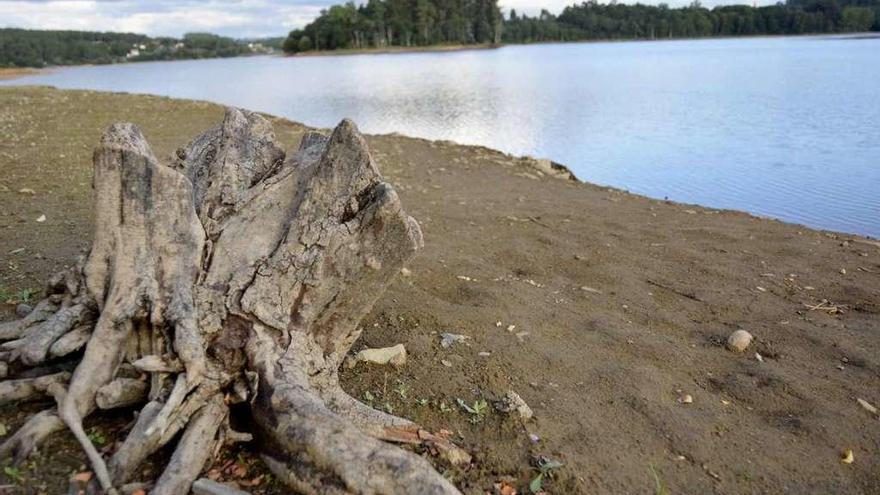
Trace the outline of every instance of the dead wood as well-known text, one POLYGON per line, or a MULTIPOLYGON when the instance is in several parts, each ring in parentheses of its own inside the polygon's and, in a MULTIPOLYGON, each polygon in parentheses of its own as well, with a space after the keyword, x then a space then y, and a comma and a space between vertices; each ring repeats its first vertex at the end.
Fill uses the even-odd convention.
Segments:
MULTIPOLYGON (((360 334, 359 324, 390 281, 423 245, 419 225, 405 213, 394 189, 383 180, 353 122, 342 121, 329 136, 309 132, 290 157, 277 145, 269 122, 257 114, 229 108, 222 124, 199 135, 166 165, 155 157, 141 132, 132 124, 116 124, 108 128, 93 156, 97 230, 87 258, 49 282, 48 297, 22 320, 0 324, 0 356, 16 369, 81 354, 74 373, 0 381, 2 401, 21 400, 40 395, 54 395, 59 405, 34 417, 0 447, 0 455, 24 459, 48 435, 67 425, 90 459, 99 488, 110 494, 154 482, 151 494, 185 494, 221 444, 259 437, 268 465, 298 493, 455 494, 459 491, 421 456, 398 445, 427 446, 451 464, 467 464, 471 457, 446 439, 432 434, 407 420, 376 411, 346 394, 339 385, 337 369, 360 334), (82 427, 83 419, 94 410, 144 404, 133 427, 108 460, 95 449, 82 427), (145 458, 172 441, 177 446, 158 480, 134 480, 145 458), (249 403, 256 421, 254 432, 233 432, 228 425, 228 403, 249 403)), ((222 490, 210 483, 200 483, 199 491, 222 490)))

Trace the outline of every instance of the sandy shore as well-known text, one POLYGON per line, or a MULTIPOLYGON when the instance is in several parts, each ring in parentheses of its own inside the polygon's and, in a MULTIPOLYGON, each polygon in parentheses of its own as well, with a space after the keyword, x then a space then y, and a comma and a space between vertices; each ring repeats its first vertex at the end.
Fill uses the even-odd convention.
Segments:
MULTIPOLYGON (((408 212, 421 222, 427 245, 407 276, 398 278, 364 321, 365 332, 357 348, 405 344, 411 357, 402 368, 360 367, 343 372, 344 385, 353 395, 437 429, 448 428, 476 460, 469 470, 447 472, 466 494, 492 493, 495 482, 510 481, 524 494, 535 475, 534 456, 545 456, 564 463, 543 485, 552 494, 639 493, 880 494, 880 422, 855 401, 858 397, 880 407, 880 244, 857 236, 825 232, 739 213, 661 201, 547 175, 528 161, 488 149, 395 136, 368 138, 379 168, 398 190, 408 212), (535 411, 535 419, 525 423, 494 411, 474 420, 456 401, 494 400, 509 390, 517 391, 535 411), (737 328, 751 331, 756 340, 744 354, 727 351, 723 342, 737 328), (438 345, 441 331, 469 335, 467 342, 445 350, 438 345), (839 461, 846 448, 855 453, 852 465, 839 461)), ((40 289, 49 275, 66 265, 90 243, 92 225, 91 152, 106 124, 125 119, 141 126, 159 158, 167 156, 193 136, 221 120, 223 108, 212 104, 146 96, 17 87, 0 89, 0 268, 0 292, 10 301, 24 296, 23 289, 40 289)), ((84 458, 67 433, 55 435, 22 475, 22 493, 63 493, 69 473, 82 468, 84 458)), ((86 428, 110 440, 131 420, 131 412, 93 417, 86 428)), ((29 415, 50 403, 0 407, 0 420, 11 432, 29 415)), ((273 120, 279 138, 287 150, 295 148, 306 127, 279 118, 273 120)), ((247 475, 223 474, 226 480, 245 482, 263 470, 247 448, 226 453, 228 460, 241 454, 247 475)), ((256 493, 284 493, 266 479, 247 490, 256 493)), ((6 304, 0 317, 11 317, 11 305, 6 304)))
POLYGON ((31 75, 35 75, 39 73, 45 69, 23 68, 0 68, 0 80, 4 80, 13 79, 25 76, 31 75))

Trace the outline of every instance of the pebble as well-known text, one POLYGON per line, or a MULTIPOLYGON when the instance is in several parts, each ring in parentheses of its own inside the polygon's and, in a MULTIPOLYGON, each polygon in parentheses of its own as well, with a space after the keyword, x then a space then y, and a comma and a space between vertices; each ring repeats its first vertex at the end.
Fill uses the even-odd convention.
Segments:
POLYGON ((516 392, 509 390, 502 399, 496 403, 496 409, 501 412, 508 413, 516 412, 523 420, 527 420, 533 418, 533 411, 521 397, 516 392))
POLYGON ((440 335, 441 339, 440 343, 442 348, 448 348, 455 344, 459 342, 463 342, 470 337, 465 335, 452 333, 443 333, 440 335))
POLYGON ((764 359, 762 355, 758 353, 755 353, 755 359, 760 362, 763 363, 764 361, 764 359))
POLYGON ((36 219, 36 222, 41 223, 46 221, 46 217, 44 213, 43 215, 42 215, 36 219))
POLYGON ((689 404, 693 403, 693 397, 689 394, 683 394, 679 396, 678 401, 679 402, 683 404, 689 404))
POLYGON ((753 337, 750 333, 744 330, 737 330, 728 337, 727 346, 729 350, 736 352, 743 352, 751 344, 753 337))
POLYGON ((481 357, 487 357, 491 356, 491 352, 483 351, 482 351, 477 354, 481 357))
POLYGON ((406 363, 407 353, 404 344, 398 344, 391 347, 381 348, 363 349, 355 355, 355 362, 363 362, 382 365, 389 364, 400 366, 406 363))
POLYGON ((403 267, 405 268, 401 268, 400 272, 402 276, 407 277, 411 276, 412 272, 407 268, 403 267))
POLYGON ((17 305, 15 310, 16 314, 19 318, 24 318, 32 312, 33 308, 29 305, 24 303, 21 303, 17 305))
POLYGON ((23 188, 18 191, 21 194, 35 195, 36 193, 33 189, 27 188, 23 188))
POLYGON ((602 291, 599 290, 588 286, 582 286, 581 285, 580 290, 591 293, 598 294, 602 294, 602 291))
POLYGON ((516 326, 511 324, 512 325, 508 325, 506 329, 509 332, 513 332, 515 330, 516 326))
POLYGON ((444 359, 441 359, 441 364, 446 367, 452 367, 452 363, 448 360, 444 359))

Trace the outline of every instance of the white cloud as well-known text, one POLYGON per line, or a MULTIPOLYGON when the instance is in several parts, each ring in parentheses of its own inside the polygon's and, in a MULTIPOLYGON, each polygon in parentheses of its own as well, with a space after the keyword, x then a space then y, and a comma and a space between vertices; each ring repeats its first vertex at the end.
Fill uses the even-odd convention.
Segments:
POLYGON ((321 8, 333 3, 332 0, 314 0, 306 2, 289 2, 281 0, 188 0, 180 1, 158 0, 151 1, 129 0, 47 0, 0 0, 0 27, 17 27, 37 29, 63 29, 136 32, 152 35, 179 36, 187 32, 205 31, 239 37, 283 36, 291 29, 303 26, 317 16, 321 8))
MULTIPOLYGON (((0 0, 0 27, 19 27, 37 29, 67 29, 101 31, 123 31, 165 36, 180 36, 187 32, 204 31, 237 37, 284 36, 290 29, 301 27, 316 17, 322 8, 345 0, 101 0, 0 0)), ((505 12, 512 8, 530 15, 537 15, 542 8, 557 14, 566 6, 582 0, 499 0, 505 12)), ((704 0, 703 4, 709 7, 724 3, 751 3, 747 0, 704 0)), ((688 4, 692 0, 667 0, 672 7, 688 4)), ((772 3, 776 0, 759 0, 760 4, 772 3)), ((659 0, 649 0, 644 3, 659 3, 659 0)), ((636 0, 621 0, 626 3, 635 3, 636 0)))

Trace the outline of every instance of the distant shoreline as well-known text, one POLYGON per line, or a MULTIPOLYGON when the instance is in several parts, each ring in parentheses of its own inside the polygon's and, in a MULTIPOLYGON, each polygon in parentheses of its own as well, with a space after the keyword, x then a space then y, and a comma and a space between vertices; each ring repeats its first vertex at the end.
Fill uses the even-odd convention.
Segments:
POLYGON ((392 46, 377 48, 358 48, 327 50, 314 50, 303 52, 299 52, 292 54, 281 54, 285 57, 308 57, 331 56, 353 55, 366 54, 387 54, 410 53, 435 52, 451 52, 477 50, 496 49, 509 45, 506 44, 492 44, 485 43, 481 44, 466 44, 415 46, 392 46))
POLYGON ((514 46, 544 45, 553 44, 580 44, 646 42, 688 41, 746 39, 805 38, 803 37, 857 39, 880 39, 880 33, 868 31, 869 32, 839 33, 767 34, 728 36, 683 37, 661 38, 622 38, 618 39, 562 40, 537 41, 524 43, 505 43, 493 44, 412 46, 408 47, 394 46, 378 48, 361 48, 326 50, 314 50, 290 54, 280 53, 281 57, 310 57, 373 54, 388 54, 450 52, 492 49, 497 49, 514 46))
POLYGON ((7 80, 14 79, 26 76, 35 75, 47 71, 47 69, 29 68, 4 68, 0 67, 0 80, 7 80))

